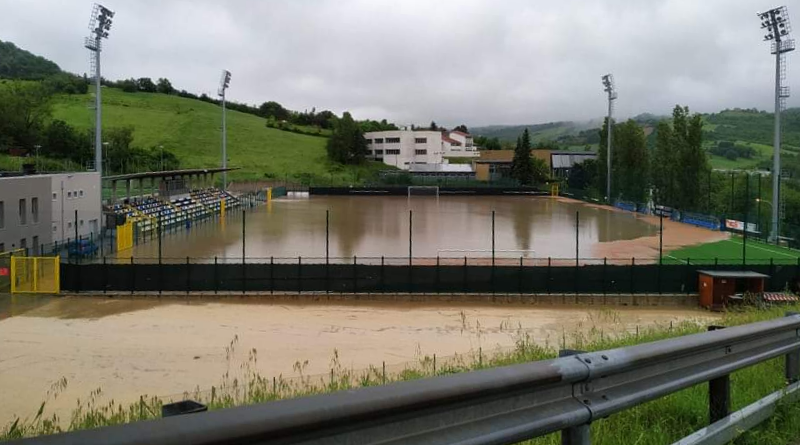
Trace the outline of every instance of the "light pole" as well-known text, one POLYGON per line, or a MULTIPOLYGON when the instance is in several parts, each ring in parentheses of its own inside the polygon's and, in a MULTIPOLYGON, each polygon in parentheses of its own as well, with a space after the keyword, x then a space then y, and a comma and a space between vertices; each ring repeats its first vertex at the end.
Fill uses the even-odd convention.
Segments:
POLYGON ((110 10, 99 4, 95 3, 93 7, 92 13, 89 25, 91 35, 85 39, 84 46, 95 54, 91 64, 94 72, 96 93, 95 102, 95 110, 96 114, 95 129, 95 169, 102 179, 102 133, 101 129, 102 125, 101 120, 101 75, 100 54, 102 49, 101 40, 108 37, 111 26, 114 13, 110 10))
POLYGON ((611 190, 612 180, 612 132, 613 126, 612 122, 613 112, 613 101, 617 99, 617 94, 614 82, 613 75, 609 73, 603 76, 602 79, 604 87, 604 91, 608 93, 608 105, 607 128, 607 176, 606 193, 607 199, 610 203, 612 200, 611 190))
MULTIPOLYGON (((795 46, 794 40, 790 38, 791 28, 787 9, 784 5, 765 12, 757 14, 761 21, 761 28, 767 30, 764 41, 771 41, 771 53, 776 56, 775 89, 774 134, 772 180, 773 178, 773 204, 780 202, 780 179, 781 169, 780 164, 781 130, 780 124, 781 112, 785 104, 785 100, 789 95, 789 88, 782 86, 785 76, 784 54, 794 50, 795 46)), ((779 235, 779 208, 772 204, 772 225, 770 235, 770 241, 777 242, 779 235)))
POLYGON ((218 94, 221 98, 222 108, 222 169, 223 167, 222 176, 223 184, 221 189, 226 190, 227 186, 227 170, 223 170, 227 168, 227 143, 226 120, 225 96, 226 90, 229 86, 231 77, 231 73, 224 69, 222 72, 218 94))

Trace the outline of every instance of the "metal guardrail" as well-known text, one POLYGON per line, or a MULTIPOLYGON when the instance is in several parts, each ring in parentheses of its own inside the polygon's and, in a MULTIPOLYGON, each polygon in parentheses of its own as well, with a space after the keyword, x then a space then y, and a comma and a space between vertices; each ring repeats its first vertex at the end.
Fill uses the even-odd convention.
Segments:
MULTIPOLYGON (((565 444, 589 444, 589 430, 591 422, 703 382, 709 382, 710 422, 727 419, 730 400, 729 373, 780 356, 786 356, 786 374, 789 381, 796 381, 800 372, 800 315, 791 315, 784 318, 627 347, 466 373, 221 410, 24 440, 15 443, 68 444, 155 444, 370 444, 509 444, 559 431, 565 444)), ((690 443, 720 443, 701 439, 690 443)), ((752 416, 738 416, 752 423, 752 416)))

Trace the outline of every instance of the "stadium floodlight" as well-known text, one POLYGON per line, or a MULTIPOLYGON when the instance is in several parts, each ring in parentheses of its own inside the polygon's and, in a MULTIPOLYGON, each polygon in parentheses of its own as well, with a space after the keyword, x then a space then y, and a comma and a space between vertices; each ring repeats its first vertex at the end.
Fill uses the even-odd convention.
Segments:
POLYGON ((607 174, 606 195, 609 202, 612 200, 611 190, 612 178, 612 132, 613 127, 612 123, 613 113, 613 101, 617 99, 617 95, 613 75, 609 73, 601 77, 604 86, 604 90, 608 95, 607 137, 607 174))
POLYGON ((107 39, 111 28, 114 12, 110 10, 102 5, 95 3, 93 7, 89 24, 90 36, 85 39, 84 46, 92 52, 91 57, 91 68, 94 73, 96 94, 95 101, 95 112, 96 116, 95 123, 95 171, 101 176, 101 189, 102 187, 102 130, 101 101, 101 74, 100 55, 102 48, 102 39, 107 39))
MULTIPOLYGON (((218 94, 221 98, 222 108, 222 168, 227 169, 227 149, 226 118, 225 97, 225 93, 230 84, 231 74, 229 71, 223 69, 220 81, 220 85, 218 90, 218 94)), ((227 183, 227 173, 224 169, 222 173, 223 183, 222 189, 226 191, 227 183)))
MULTIPOLYGON (((786 5, 761 13, 756 13, 761 21, 761 28, 765 30, 764 41, 771 41, 771 53, 775 55, 776 61, 774 127, 773 164, 772 174, 773 184, 773 193, 772 200, 773 204, 782 203, 780 191, 780 180, 781 168, 780 159, 781 137, 781 113, 785 107, 785 102, 789 95, 789 88, 783 86, 786 78, 785 63, 785 54, 795 49, 795 41, 790 38, 791 26, 786 5)), ((780 205, 772 205, 772 224, 769 239, 773 242, 777 242, 779 237, 780 205)))

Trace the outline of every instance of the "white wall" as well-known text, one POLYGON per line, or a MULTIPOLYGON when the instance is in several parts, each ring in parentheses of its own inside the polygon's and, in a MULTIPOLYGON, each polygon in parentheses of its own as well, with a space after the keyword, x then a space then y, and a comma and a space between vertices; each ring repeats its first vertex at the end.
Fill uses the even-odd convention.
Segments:
POLYGON ((66 240, 75 238, 75 211, 78 211, 77 223, 78 235, 82 237, 93 235, 97 238, 102 226, 101 192, 99 175, 93 172, 80 173, 58 174, 51 175, 52 203, 52 223, 51 227, 53 241, 61 242, 66 240))
POLYGON ((369 141, 368 148, 374 157, 380 158, 381 154, 375 154, 377 150, 383 150, 382 158, 384 163, 407 171, 410 164, 415 163, 436 164, 443 163, 444 148, 442 142, 441 133, 437 131, 420 131, 398 130, 394 131, 371 132, 365 133, 364 137, 369 141), (386 143, 387 139, 400 138, 400 143, 386 143), (399 150, 399 154, 388 154, 386 150, 399 150), (417 143, 416 139, 425 139, 425 143, 417 143), (425 154, 416 154, 418 150, 426 150, 425 154), (383 140, 383 143, 376 143, 376 139, 383 140))

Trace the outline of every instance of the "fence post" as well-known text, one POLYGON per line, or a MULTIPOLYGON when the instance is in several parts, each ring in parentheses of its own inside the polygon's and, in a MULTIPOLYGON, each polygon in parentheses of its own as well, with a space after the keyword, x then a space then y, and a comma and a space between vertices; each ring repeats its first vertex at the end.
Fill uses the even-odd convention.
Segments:
MULTIPOLYGON (((724 418, 729 414, 730 404, 730 374, 718 377, 709 381, 709 423, 712 424, 724 418)), ((708 330, 712 331, 724 328, 724 326, 708 326, 708 330)))
POLYGON ((606 295, 607 291, 607 257, 604 257, 603 262, 603 278, 602 291, 604 296, 606 295))
POLYGON ((382 293, 385 293, 385 274, 384 276, 385 270, 384 271, 385 261, 385 257, 381 256, 380 280, 380 288, 382 293))
POLYGON ((465 254, 464 260, 462 278, 462 292, 466 293, 468 289, 467 288, 467 272, 468 274, 467 267, 467 258, 465 254))
POLYGON ((436 293, 439 294, 440 292, 440 258, 438 254, 437 253, 436 262, 436 274, 435 279, 436 279, 435 283, 436 293))
POLYGON ((242 270, 242 294, 245 294, 246 290, 246 235, 246 211, 242 208, 242 262, 241 266, 242 270))
POLYGON ((298 285, 297 290, 298 288, 298 294, 302 294, 302 257, 298 255, 298 272, 297 270, 298 285))
MULTIPOLYGON (((590 423, 568 428, 561 430, 561 445, 588 445, 591 443, 590 438, 590 423)), ((585 352, 586 351, 563 349, 559 351, 559 357, 564 357, 577 355, 585 352)))
POLYGON ((492 273, 494 276, 495 256, 495 210, 492 210, 491 219, 492 239, 491 237, 492 243, 492 267, 493 265, 492 273))
POLYGON ((134 258, 135 257, 131 256, 130 261, 130 268, 131 274, 130 272, 131 278, 131 284, 130 288, 131 294, 133 294, 135 290, 135 269, 134 258))
MULTIPOLYGON (((791 384, 800 380, 800 349, 796 349, 791 352, 787 353, 785 357, 785 375, 787 383, 791 384)), ((785 313, 785 316, 794 316, 799 315, 799 313, 790 311, 785 313)))
POLYGON ((686 293, 688 294, 690 293, 689 289, 691 288, 691 266, 690 259, 691 258, 687 257, 685 265, 685 283, 686 293))
POLYGON ((409 265, 410 267, 412 264, 412 256, 413 238, 412 234, 413 222, 413 210, 409 210, 409 253, 408 257, 409 265))
POLYGON ((770 256, 770 290, 773 291, 775 290, 774 283, 775 280, 774 275, 775 275, 774 258, 770 256))
POLYGON ((353 257, 353 293, 356 294, 358 289, 357 284, 357 257, 355 254, 353 257))
POLYGON ((518 273, 518 292, 521 296, 523 293, 523 256, 520 256, 520 259, 518 273))
POLYGON ((190 292, 191 283, 190 266, 190 259, 188 255, 186 258, 186 293, 189 294, 190 292))
POLYGON ((635 280, 634 276, 635 268, 635 257, 632 257, 630 279, 630 293, 633 294, 635 293, 635 280))
POLYGON ((270 256, 270 293, 274 295, 274 257, 270 256))
POLYGON ((548 295, 551 294, 551 257, 548 257, 547 266, 547 272, 546 287, 548 295))
POLYGON ((216 255, 214 258, 214 266, 213 271, 214 271, 213 275, 214 283, 214 293, 217 294, 218 292, 219 285, 218 276, 218 259, 216 255))

